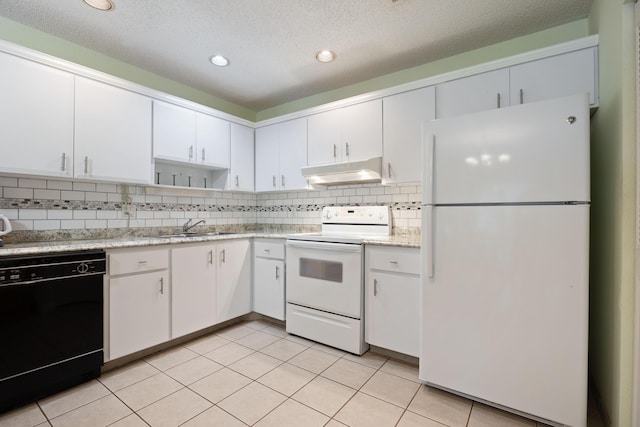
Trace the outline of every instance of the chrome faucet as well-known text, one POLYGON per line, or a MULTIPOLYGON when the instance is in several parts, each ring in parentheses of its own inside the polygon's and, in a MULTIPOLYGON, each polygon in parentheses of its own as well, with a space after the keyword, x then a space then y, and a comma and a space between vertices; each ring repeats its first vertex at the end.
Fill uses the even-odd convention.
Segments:
POLYGON ((193 224, 191 224, 192 220, 193 219, 188 219, 188 221, 184 224, 183 225, 183 233, 187 233, 190 229, 202 223, 203 225, 205 222, 205 220, 200 220, 193 224))

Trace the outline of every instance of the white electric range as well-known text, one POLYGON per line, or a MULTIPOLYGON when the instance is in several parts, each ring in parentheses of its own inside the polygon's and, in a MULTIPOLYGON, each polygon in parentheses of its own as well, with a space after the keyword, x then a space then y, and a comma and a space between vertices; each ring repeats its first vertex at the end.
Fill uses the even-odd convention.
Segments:
POLYGON ((288 235, 286 245, 286 330, 290 333, 356 354, 363 354, 369 347, 364 341, 364 261, 363 240, 367 238, 390 236, 392 228, 390 206, 350 206, 346 207, 323 207, 321 233, 305 233, 288 235))

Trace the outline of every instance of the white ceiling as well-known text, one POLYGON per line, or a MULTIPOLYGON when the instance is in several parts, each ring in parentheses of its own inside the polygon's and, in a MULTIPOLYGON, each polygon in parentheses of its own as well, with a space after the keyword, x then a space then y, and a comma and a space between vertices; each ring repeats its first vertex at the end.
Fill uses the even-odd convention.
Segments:
POLYGON ((114 0, 116 7, 112 12, 100 12, 77 0, 0 0, 0 15, 54 35, 256 111, 463 52, 555 26, 588 16, 592 0, 215 0, 114 0), (337 52, 337 61, 323 65, 315 60, 314 53, 319 49, 331 49, 337 52), (229 57, 231 64, 225 68, 214 67, 208 59, 215 52, 229 57))

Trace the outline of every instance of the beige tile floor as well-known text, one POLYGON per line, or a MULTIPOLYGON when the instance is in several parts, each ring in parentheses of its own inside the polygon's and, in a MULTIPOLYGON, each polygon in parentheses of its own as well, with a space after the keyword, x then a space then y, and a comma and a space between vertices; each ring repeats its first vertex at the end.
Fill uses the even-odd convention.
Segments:
MULTIPOLYGON (((210 335, 153 355, 103 375, 99 378, 11 412, 0 415, 0 427, 67 426, 89 427, 102 426, 126 427, 147 426, 283 426, 378 427, 393 426, 458 427, 543 426, 538 423, 441 391, 419 384, 417 367, 372 353, 360 357, 289 335, 282 329, 260 320, 235 325, 210 335)), ((600 426, 597 416, 590 411, 589 427, 600 426)))

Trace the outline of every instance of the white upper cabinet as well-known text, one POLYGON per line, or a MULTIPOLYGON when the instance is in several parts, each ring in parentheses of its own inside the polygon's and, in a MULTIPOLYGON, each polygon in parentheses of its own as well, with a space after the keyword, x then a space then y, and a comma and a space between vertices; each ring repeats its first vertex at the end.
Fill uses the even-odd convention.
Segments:
POLYGON ((346 161, 365 160, 382 155, 382 99, 373 100, 313 115, 308 117, 308 165, 314 165, 346 161))
POLYGON ((517 65, 510 68, 511 106, 524 103, 588 92, 590 105, 597 106, 598 102, 596 69, 597 65, 597 51, 595 47, 575 51, 517 65))
POLYGON ((151 183, 152 176, 151 99, 141 95, 103 83, 80 77, 76 77, 74 176, 91 179, 140 183, 151 183))
POLYGON ((279 182, 281 190, 286 190, 303 189, 307 188, 307 182, 301 172, 301 168, 307 165, 307 118, 299 118, 301 119, 291 120, 280 124, 279 163, 279 182))
POLYGON ((327 164, 337 162, 341 160, 341 130, 342 114, 341 109, 337 109, 313 115, 308 117, 308 161, 309 165, 327 164))
POLYGON ((230 146, 231 156, 231 165, 228 182, 226 188, 230 190, 245 191, 254 191, 254 129, 234 123, 230 123, 230 136, 231 142, 230 146))
POLYGON ((222 168, 229 168, 230 164, 230 122, 202 113, 196 113, 196 144, 197 150, 195 162, 199 164, 222 168))
POLYGON ((278 189, 277 177, 279 174, 279 125, 272 125, 256 129, 255 134, 255 189, 257 192, 270 191, 274 191, 278 189))
POLYGON ((6 172, 68 177, 73 176, 73 150, 74 78, 71 74, 8 54, 0 53, 0 126, 2 137, 3 152, 0 156, 0 169, 6 172))
POLYGON ((436 101, 436 118, 442 118, 497 108, 509 106, 509 69, 505 68, 450 81, 436 85, 435 93, 436 101))
POLYGON ((154 157, 159 159, 183 162, 194 162, 196 154, 196 115, 194 111, 168 103, 153 100, 153 141, 154 157))
POLYGON ((435 119, 435 88, 431 86, 383 98, 383 169, 382 174, 384 183, 412 182, 421 180, 421 161, 422 131, 422 122, 435 119))
POLYGON ((591 47, 528 62, 513 66, 466 77, 436 85, 436 119, 524 103, 588 92, 591 106, 598 106, 597 81, 597 47, 591 47))
POLYGON ((256 129, 256 191, 266 191, 303 189, 307 187, 307 183, 301 173, 301 168, 307 165, 307 118, 301 118, 256 129))

